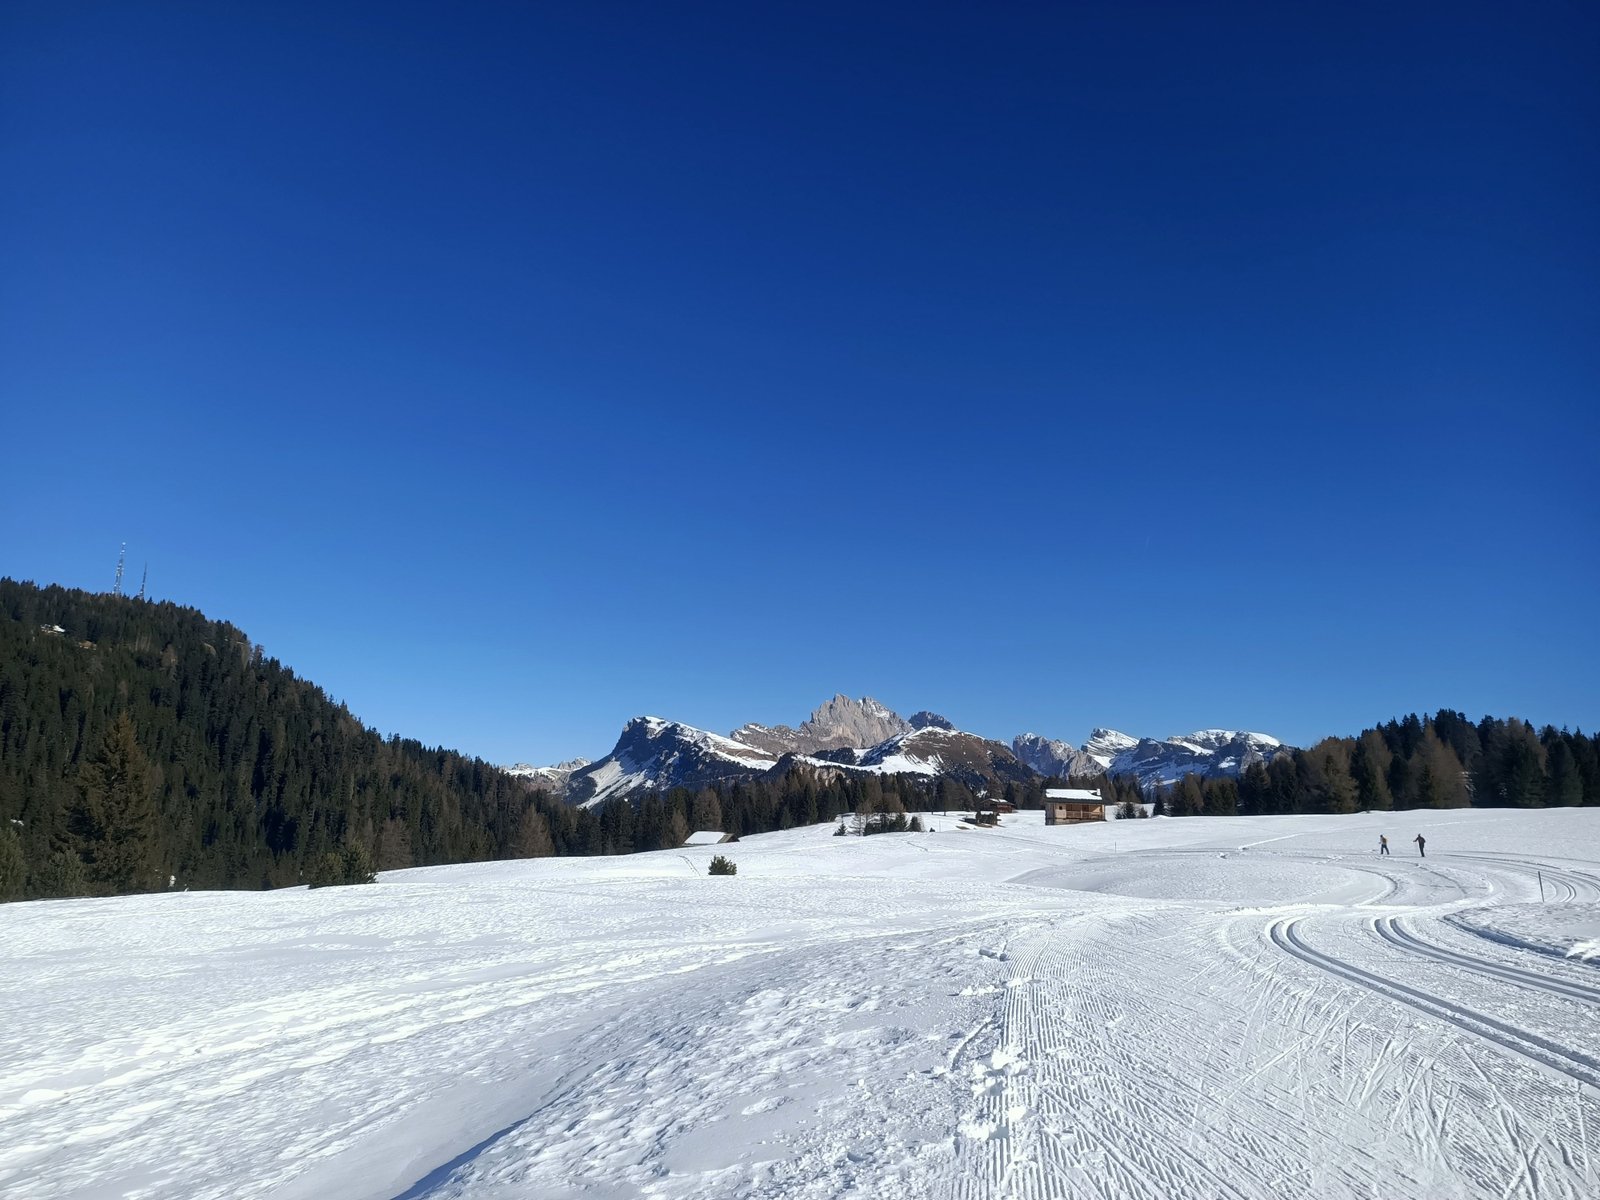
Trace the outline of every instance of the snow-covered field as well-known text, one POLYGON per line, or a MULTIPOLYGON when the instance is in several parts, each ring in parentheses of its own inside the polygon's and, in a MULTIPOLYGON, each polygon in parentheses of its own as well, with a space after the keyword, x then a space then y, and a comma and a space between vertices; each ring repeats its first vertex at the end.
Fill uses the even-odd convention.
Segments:
POLYGON ((191 894, 0 906, 0 1194, 9 1197, 405 1197, 1363 1197, 1600 1197, 1600 956, 1600 810, 1124 822, 1046 829, 1039 814, 1017 814, 996 831, 963 831, 936 815, 934 833, 835 839, 827 826, 632 858, 501 863, 392 873, 370 888, 191 894), (738 862, 733 879, 703 874, 718 851, 738 862), (1427 834, 1425 861, 1408 839, 1427 834), (1381 830, 1395 855, 1375 855, 1381 830))

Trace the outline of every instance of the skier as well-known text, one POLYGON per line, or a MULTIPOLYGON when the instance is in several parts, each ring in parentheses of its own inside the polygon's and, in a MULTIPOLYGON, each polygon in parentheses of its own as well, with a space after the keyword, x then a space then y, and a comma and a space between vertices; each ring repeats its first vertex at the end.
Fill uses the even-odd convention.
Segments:
POLYGON ((1418 845, 1420 857, 1425 857, 1425 837, 1419 833, 1413 840, 1418 845))
POLYGON ((1380 855, 1386 856, 1390 854, 1389 848, 1386 835, 1380 835, 1380 855))

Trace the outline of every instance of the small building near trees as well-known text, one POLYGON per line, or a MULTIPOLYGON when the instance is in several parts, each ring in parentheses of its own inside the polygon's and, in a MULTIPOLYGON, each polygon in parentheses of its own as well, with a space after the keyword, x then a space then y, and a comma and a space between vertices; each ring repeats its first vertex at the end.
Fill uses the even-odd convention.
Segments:
POLYGON ((1050 788, 1045 791, 1045 825, 1074 824, 1095 821, 1103 821, 1113 815, 1106 810, 1115 807, 1115 802, 1103 800, 1099 789, 1050 788))
POLYGON ((690 834, 683 844, 687 846, 715 845, 730 842, 732 838, 732 833, 716 830, 700 830, 690 834))

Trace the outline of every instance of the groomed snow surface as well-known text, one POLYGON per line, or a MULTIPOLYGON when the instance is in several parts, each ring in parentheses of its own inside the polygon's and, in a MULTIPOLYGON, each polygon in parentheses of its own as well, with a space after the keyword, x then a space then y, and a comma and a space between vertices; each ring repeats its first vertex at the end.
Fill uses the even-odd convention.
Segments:
POLYGON ((0 1195, 21 1197, 350 1198, 871 1197, 1594 1198, 1600 1191, 1600 962, 1581 947, 1600 936, 1600 810, 1149 821, 1048 829, 1030 812, 983 832, 934 815, 935 833, 835 838, 827 826, 628 858, 499 863, 387 873, 375 887, 196 894, 0 906, 0 1195), (704 875, 714 853, 737 861, 737 877, 704 875))

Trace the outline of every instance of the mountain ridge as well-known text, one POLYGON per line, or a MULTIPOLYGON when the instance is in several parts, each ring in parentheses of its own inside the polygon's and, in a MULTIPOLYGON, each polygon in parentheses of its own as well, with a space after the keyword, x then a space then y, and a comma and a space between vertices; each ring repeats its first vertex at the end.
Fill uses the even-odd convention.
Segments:
POLYGON ((660 716, 630 718, 611 753, 593 762, 574 760, 543 769, 520 764, 513 770, 527 780, 584 807, 674 787, 700 788, 731 779, 765 777, 799 764, 819 770, 950 778, 975 788, 1040 778, 1131 774, 1143 786, 1171 784, 1188 772, 1207 778, 1236 777, 1254 763, 1268 761, 1289 748, 1271 734, 1212 728, 1155 739, 1097 726, 1081 746, 1033 733, 1018 734, 1010 744, 959 729, 944 716, 923 709, 906 719, 869 695, 854 699, 837 692, 796 727, 748 723, 724 735, 660 716))

